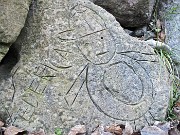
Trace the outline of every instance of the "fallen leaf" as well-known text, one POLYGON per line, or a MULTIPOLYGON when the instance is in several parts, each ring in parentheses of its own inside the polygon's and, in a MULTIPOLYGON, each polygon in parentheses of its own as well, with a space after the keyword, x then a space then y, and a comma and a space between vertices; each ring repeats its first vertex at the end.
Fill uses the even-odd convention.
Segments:
POLYGON ((40 131, 36 131, 32 133, 28 134, 29 135, 45 135, 45 133, 43 129, 38 130, 40 131))
POLYGON ((174 105, 173 110, 173 111, 176 115, 179 120, 180 120, 180 102, 178 102, 174 105))
POLYGON ((162 31, 158 33, 158 39, 160 42, 164 42, 166 37, 165 33, 162 31))
POLYGON ((96 130, 92 133, 90 134, 92 135, 100 135, 99 131, 97 130, 96 130))
POLYGON ((169 131, 169 135, 180 135, 180 131, 176 128, 174 128, 169 131))
POLYGON ((113 125, 105 127, 104 131, 107 132, 114 133, 116 135, 122 135, 122 130, 119 125, 113 125))
POLYGON ((162 25, 160 20, 158 19, 156 22, 156 27, 157 29, 161 29, 162 25))
MULTIPOLYGON (((106 132, 104 131, 104 127, 101 125, 96 128, 91 135, 112 135, 110 132, 106 132)), ((115 135, 113 134, 113 135, 115 135)))
POLYGON ((171 128, 171 123, 169 122, 162 122, 156 121, 154 124, 154 126, 156 126, 162 130, 166 132, 168 132, 171 128))
POLYGON ((132 135, 133 131, 133 129, 131 125, 127 122, 126 121, 125 129, 123 131, 123 135, 132 135))
POLYGON ((71 129, 69 133, 67 134, 70 135, 74 135, 81 134, 85 134, 86 132, 86 130, 85 125, 77 125, 72 128, 71 129))
POLYGON ((141 135, 140 131, 136 132, 133 132, 132 135, 141 135))
POLYGON ((10 126, 6 128, 5 129, 4 135, 18 135, 16 134, 21 133, 25 131, 14 126, 10 126))
POLYGON ((3 127, 4 125, 4 124, 1 120, 0 122, 0 127, 3 127))
POLYGON ((167 135, 169 134, 158 127, 156 126, 148 126, 144 127, 140 132, 141 132, 141 135, 167 135))

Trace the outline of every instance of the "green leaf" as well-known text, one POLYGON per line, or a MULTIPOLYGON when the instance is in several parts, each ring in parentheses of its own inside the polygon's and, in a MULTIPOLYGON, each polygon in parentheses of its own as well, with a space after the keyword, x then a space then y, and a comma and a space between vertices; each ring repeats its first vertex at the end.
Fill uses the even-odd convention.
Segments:
POLYGON ((62 132, 60 128, 55 128, 55 134, 58 135, 62 135, 62 132))

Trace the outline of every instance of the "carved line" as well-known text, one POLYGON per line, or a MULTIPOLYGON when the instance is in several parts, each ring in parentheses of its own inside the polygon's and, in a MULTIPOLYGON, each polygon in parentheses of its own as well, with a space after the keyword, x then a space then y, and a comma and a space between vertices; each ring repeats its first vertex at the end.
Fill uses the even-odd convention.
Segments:
POLYGON ((28 120, 24 117, 24 116, 28 108, 26 108, 26 111, 25 109, 22 115, 21 116, 18 112, 18 116, 22 119, 26 121, 30 121, 28 120))
POLYGON ((38 107, 38 103, 36 101, 37 105, 36 106, 26 100, 22 98, 23 101, 29 105, 35 108, 38 107))
POLYGON ((122 52, 117 52, 117 54, 130 53, 137 53, 147 55, 156 55, 152 53, 145 53, 138 51, 124 51, 122 52))
POLYGON ((57 33, 60 34, 68 32, 73 31, 73 29, 68 29, 70 30, 67 30, 57 33))
POLYGON ((109 52, 110 51, 104 51, 106 52, 101 52, 97 54, 96 55, 96 56, 100 56, 105 54, 109 52))
POLYGON ((36 79, 33 79, 28 88, 29 89, 30 89, 35 80, 36 79))
POLYGON ((56 51, 67 52, 68 53, 72 53, 72 52, 65 50, 63 50, 55 48, 54 50, 56 51))
POLYGON ((69 89, 66 93, 66 95, 69 93, 76 82, 77 80, 86 68, 88 65, 88 64, 84 66, 84 67, 78 75, 76 79, 75 79, 73 83, 69 89))
POLYGON ((63 59, 67 60, 66 57, 64 57, 61 53, 54 49, 56 53, 58 53, 63 59))
POLYGON ((7 108, 3 105, 3 107, 5 110, 7 114, 11 121, 11 123, 13 123, 12 114, 14 113, 10 114, 7 108))
MULTIPOLYGON (((135 60, 131 57, 127 55, 123 55, 126 56, 131 59, 135 61, 134 62, 138 64, 141 68, 143 68, 148 77, 151 78, 149 74, 146 70, 140 63, 139 61, 135 60)), ((152 97, 154 100, 154 94, 153 90, 154 86, 152 80, 150 79, 148 80, 151 82, 152 92, 152 97)))
POLYGON ((41 65, 42 65, 49 68, 50 69, 56 71, 57 72, 59 71, 47 65, 41 63, 41 65))
POLYGON ((81 5, 86 8, 92 11, 93 12, 103 20, 105 28, 106 27, 107 28, 106 24, 105 23, 103 18, 99 15, 97 11, 94 10, 87 6, 80 4, 78 5, 81 5))
POLYGON ((78 95, 84 84, 86 80, 84 80, 79 89, 78 92, 77 92, 75 97, 71 105, 73 105, 78 95))
MULTIPOLYGON (((140 98, 141 99, 144 95, 144 83, 143 85, 142 80, 136 72, 134 68, 126 62, 124 61, 120 61, 110 64, 110 66, 108 67, 110 67, 116 64, 122 63, 129 67, 134 73, 135 75, 136 73, 136 75, 139 79, 141 83, 142 87, 142 92, 140 98)), ((104 75, 103 76, 103 85, 107 91, 111 93, 112 96, 114 96, 114 95, 104 83, 105 77, 104 79, 104 75)), ((138 102, 134 103, 130 103, 123 101, 119 99, 118 100, 127 105, 136 105, 140 103, 138 102)), ((104 73, 105 74, 106 71, 104 71, 104 73)))
POLYGON ((79 37, 79 38, 83 38, 87 36, 88 36, 101 32, 105 30, 108 30, 106 29, 102 29, 94 32, 89 33, 79 37))
POLYGON ((147 60, 144 59, 144 60, 134 58, 126 54, 121 53, 121 55, 127 56, 128 57, 136 61, 149 62, 158 62, 154 60, 151 60, 153 61, 147 60))
POLYGON ((73 67, 71 66, 58 66, 51 62, 50 62, 54 67, 62 69, 67 69, 73 67))
POLYGON ((151 125, 149 121, 147 119, 145 115, 143 116, 145 120, 148 124, 150 126, 151 125))
POLYGON ((13 103, 16 91, 16 89, 14 81, 14 75, 18 72, 16 71, 20 68, 18 67, 13 74, 11 79, 14 92, 13 93, 11 100, 13 103))
MULTIPOLYGON (((89 90, 88 85, 88 74, 89 66, 87 66, 86 71, 86 88, 89 96, 92 102, 99 111, 105 115, 111 118, 118 120, 126 121, 127 119, 117 118, 110 115, 105 112, 101 109, 99 105, 97 105, 95 101, 93 99, 89 90)), ((148 112, 148 110, 146 111, 141 115, 138 117, 134 119, 130 119, 132 118, 128 119, 129 120, 127 121, 132 121, 140 119, 142 117, 144 117, 142 116, 148 112)))
POLYGON ((105 62, 101 62, 97 64, 88 59, 87 57, 82 51, 77 44, 76 46, 80 52, 83 57, 89 62, 95 65, 103 65, 108 63, 112 60, 115 55, 116 51, 116 46, 114 51, 112 55, 112 56, 109 60, 105 62))

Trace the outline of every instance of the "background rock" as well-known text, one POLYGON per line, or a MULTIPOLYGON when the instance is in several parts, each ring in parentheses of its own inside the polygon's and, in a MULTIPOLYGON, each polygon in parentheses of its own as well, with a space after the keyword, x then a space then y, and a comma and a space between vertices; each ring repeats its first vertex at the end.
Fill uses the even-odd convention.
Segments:
POLYGON ((54 128, 62 128, 65 135, 73 125, 87 125, 90 130, 100 124, 119 123, 123 124, 126 120, 137 129, 154 122, 154 119, 164 119, 168 105, 170 85, 168 73, 160 63, 158 58, 155 54, 153 49, 149 46, 147 42, 140 41, 127 35, 114 17, 103 9, 89 1, 83 0, 45 0, 43 1, 37 1, 35 13, 29 12, 27 23, 21 34, 18 38, 21 42, 17 44, 15 42, 15 48, 22 44, 21 58, 18 64, 14 67, 11 78, 5 79, 1 79, 0 88, 0 103, 1 111, 7 112, 12 115, 8 122, 31 130, 37 128, 41 128, 50 133, 54 132, 54 128))
POLYGON ((139 27, 148 24, 150 20, 152 13, 154 5, 155 7, 156 0, 92 0, 94 3, 102 7, 112 14, 117 20, 118 21, 119 21, 122 26, 127 27, 139 27))
POLYGON ((1 44, 0 45, 0 62, 2 59, 8 51, 9 47, 9 46, 1 44))
POLYGON ((32 0, 1 0, 0 3, 0 60, 2 59, 7 52, 9 48, 9 47, 16 39, 20 33, 20 32, 23 27, 24 26, 27 15, 31 1, 32 0))
POLYGON ((31 1, 32 0, 10 0, 12 1, 6 0, 1 0, 0 5, 0 39, 0 43, 13 43, 15 41, 19 34, 21 30, 24 25, 29 8, 31 1))
POLYGON ((177 69, 180 75, 180 22, 179 24, 180 20, 180 1, 178 0, 174 0, 174 1, 167 4, 165 8, 166 9, 165 12, 164 16, 165 18, 166 37, 166 43, 172 48, 174 59, 176 59, 175 61, 177 68, 177 69))

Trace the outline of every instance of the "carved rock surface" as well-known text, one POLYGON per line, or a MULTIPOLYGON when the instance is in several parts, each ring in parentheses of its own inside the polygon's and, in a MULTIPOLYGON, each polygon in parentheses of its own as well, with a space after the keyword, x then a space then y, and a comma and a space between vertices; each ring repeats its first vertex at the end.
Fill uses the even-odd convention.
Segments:
POLYGON ((7 112, 12 115, 9 121, 21 127, 28 128, 28 130, 32 130, 36 128, 44 128, 47 133, 54 132, 54 127, 62 128, 65 133, 73 126, 79 124, 86 124, 90 130, 100 124, 117 123, 122 123, 129 122, 138 129, 149 123, 153 123, 155 119, 161 119, 165 117, 166 111, 168 106, 170 85, 168 73, 160 63, 152 48, 145 41, 140 41, 127 35, 113 16, 103 9, 89 1, 81 0, 44 0, 37 3, 36 11, 32 17, 30 12, 26 26, 20 37, 23 45, 20 62, 12 72, 12 77, 5 80, 1 80, 0 93, 0 101, 1 111, 7 112))
POLYGON ((155 5, 155 0, 90 0, 92 1, 96 4, 102 7, 115 16, 115 18, 119 21, 122 26, 127 27, 139 27, 147 24, 148 23, 149 23, 152 13, 154 5, 155 5))
POLYGON ((0 3, 0 42, 3 43, 13 43, 15 41, 19 34, 21 30, 25 23, 26 17, 29 10, 29 5, 30 7, 31 0, 1 0, 0 3))

